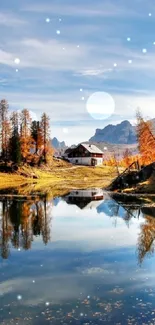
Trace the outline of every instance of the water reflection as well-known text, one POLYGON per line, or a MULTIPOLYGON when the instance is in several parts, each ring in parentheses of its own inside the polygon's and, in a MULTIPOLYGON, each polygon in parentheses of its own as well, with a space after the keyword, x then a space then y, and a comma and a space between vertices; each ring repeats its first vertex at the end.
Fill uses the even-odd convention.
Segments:
POLYGON ((50 229, 49 225, 51 217, 50 218, 49 210, 51 209, 52 203, 47 203, 46 197, 41 200, 39 198, 27 200, 25 200, 18 198, 14 199, 4 198, 0 203, 0 253, 2 258, 7 259, 10 254, 10 243, 14 248, 18 249, 22 248, 26 250, 30 249, 35 236, 41 236, 42 240, 45 245, 49 242, 50 238, 50 229))
MULTIPOLYGON (((11 246, 16 249, 22 249, 27 250, 31 248, 34 237, 40 237, 45 245, 47 245, 51 238, 51 217, 52 205, 57 206, 60 201, 58 198, 53 201, 51 200, 47 201, 46 195, 44 198, 32 198, 28 200, 19 198, 12 198, 10 199, 7 197, 0 201, 0 253, 2 258, 5 259, 9 258, 11 246)), ((143 222, 140 226, 140 230, 137 242, 137 256, 139 264, 141 264, 146 256, 151 256, 154 252, 155 226, 155 208, 151 206, 143 207, 138 207, 122 204, 122 205, 109 197, 109 196, 100 189, 93 189, 89 190, 80 190, 72 191, 61 199, 69 205, 77 206, 81 210, 91 210, 95 209, 98 214, 103 213, 107 216, 114 218, 112 223, 116 228, 119 217, 126 223, 127 227, 130 227, 130 223, 133 218, 139 219, 140 216, 144 218, 143 222)))
POLYGON ((80 325, 119 324, 150 324, 155 322, 154 311, 155 284, 153 245, 155 234, 154 212, 153 207, 136 205, 121 204, 112 199, 105 193, 100 190, 94 189, 90 191, 74 191, 61 198, 34 197, 29 199, 16 197, 16 198, 2 197, 0 205, 0 244, 2 260, 0 267, 1 280, 0 287, 0 324, 36 325, 47 324, 57 325, 64 324, 80 325), (152 259, 147 258, 151 254, 152 259))

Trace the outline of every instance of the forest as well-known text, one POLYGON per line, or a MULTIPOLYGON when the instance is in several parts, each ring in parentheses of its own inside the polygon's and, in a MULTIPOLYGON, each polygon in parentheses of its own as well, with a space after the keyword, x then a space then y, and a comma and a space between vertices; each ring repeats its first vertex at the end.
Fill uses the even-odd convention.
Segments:
POLYGON ((53 151, 50 142, 50 120, 47 114, 43 113, 40 121, 32 120, 30 113, 28 109, 23 109, 21 112, 17 111, 10 112, 8 103, 4 98, 0 102, 0 161, 5 164, 12 163, 18 165, 26 163, 32 166, 38 166, 42 163, 48 164, 52 159, 52 155, 53 151))
MULTIPOLYGON (((40 166, 42 163, 49 164, 53 161, 53 153, 54 151, 51 145, 50 136, 50 121, 49 116, 45 113, 42 114, 40 121, 32 120, 30 113, 28 109, 24 109, 21 111, 9 111, 9 106, 7 100, 3 99, 0 102, 0 163, 1 165, 16 164, 14 165, 28 164, 31 166, 40 166)), ((124 153, 120 158, 116 153, 107 155, 104 159, 104 165, 110 166, 127 167, 137 160, 140 166, 149 164, 155 161, 155 135, 152 122, 144 119, 140 110, 137 110, 136 116, 137 120, 136 127, 135 125, 137 136, 138 150, 136 155, 133 155, 127 148, 124 153)))

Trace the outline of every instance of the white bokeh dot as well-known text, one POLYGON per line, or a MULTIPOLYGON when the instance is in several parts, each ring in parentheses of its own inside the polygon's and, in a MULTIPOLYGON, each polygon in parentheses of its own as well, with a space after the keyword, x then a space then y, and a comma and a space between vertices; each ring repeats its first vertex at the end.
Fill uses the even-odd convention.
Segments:
POLYGON ((19 58, 15 58, 14 62, 15 64, 19 64, 20 63, 20 59, 19 58))
POLYGON ((60 35, 60 30, 57 30, 56 33, 58 35, 60 35))
POLYGON ((16 73, 17 72, 20 70, 16 69, 16 73))
POLYGON ((19 294, 17 297, 18 300, 21 300, 22 298, 21 294, 20 296, 19 294))
POLYGON ((132 62, 132 60, 128 60, 128 63, 131 64, 132 62))
POLYGON ((147 53, 147 49, 144 48, 142 51, 144 54, 147 53))
POLYGON ((83 97, 80 99, 84 100, 86 98, 83 97))
POLYGON ((149 14, 150 18, 152 15, 150 12, 149 14))
POLYGON ((86 106, 88 112, 91 116, 92 117, 97 120, 103 120, 108 118, 114 113, 115 109, 115 103, 113 98, 109 93, 103 92, 95 92, 89 97, 87 101, 86 106))
POLYGON ((46 306, 50 306, 48 305, 51 303, 47 302, 45 304, 46 306))
POLYGON ((117 63, 113 63, 115 64, 112 66, 117 67, 117 63))
POLYGON ((46 22, 49 23, 50 22, 50 18, 46 18, 46 22))
POLYGON ((69 132, 68 128, 63 128, 63 133, 68 134, 69 132))
POLYGON ((130 36, 129 38, 128 36, 127 41, 130 42, 131 40, 130 36))
POLYGON ((82 90, 84 89, 80 88, 80 92, 84 91, 82 90))

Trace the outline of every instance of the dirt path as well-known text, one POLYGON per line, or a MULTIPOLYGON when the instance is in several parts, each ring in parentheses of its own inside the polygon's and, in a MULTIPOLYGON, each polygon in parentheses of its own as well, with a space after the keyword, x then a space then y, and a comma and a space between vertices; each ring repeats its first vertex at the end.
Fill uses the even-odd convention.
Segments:
MULTIPOLYGON (((67 167, 63 168, 56 168, 55 171, 60 171, 69 170, 73 169, 82 168, 88 167, 88 166, 78 165, 69 167, 65 168, 67 167)), ((92 166, 89 166, 89 168, 90 167, 92 166)))

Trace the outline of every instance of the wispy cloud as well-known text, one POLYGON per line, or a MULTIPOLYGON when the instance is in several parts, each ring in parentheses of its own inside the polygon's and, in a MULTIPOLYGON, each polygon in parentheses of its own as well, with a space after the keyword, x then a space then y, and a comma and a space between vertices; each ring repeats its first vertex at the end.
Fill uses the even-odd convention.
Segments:
POLYGON ((52 7, 48 2, 36 4, 25 5, 23 8, 24 11, 36 12, 41 13, 47 13, 47 12, 53 15, 73 16, 78 17, 76 16, 87 17, 124 17, 135 17, 143 15, 141 11, 137 12, 134 9, 132 5, 128 6, 128 11, 127 9, 127 5, 122 1, 117 1, 117 4, 112 1, 107 1, 102 2, 98 0, 94 2, 87 2, 83 3, 83 1, 81 1, 73 4, 73 2, 69 0, 65 2, 65 6, 63 7, 56 1, 52 1, 52 7))
POLYGON ((66 126, 67 122, 71 132, 75 132, 75 137, 80 140, 89 138, 98 126, 103 128, 107 121, 95 121, 89 115, 86 109, 86 102, 90 95, 96 91, 104 91, 110 93, 114 98, 116 105, 116 111, 110 122, 127 118, 133 120, 135 115, 135 109, 140 106, 146 115, 154 115, 154 96, 155 68, 153 18, 155 11, 150 2, 134 0, 129 3, 122 0, 114 0, 92 1, 82 0, 76 1, 66 0, 66 2, 53 0, 38 1, 34 0, 33 3, 29 0, 24 4, 17 0, 14 6, 6 7, 4 2, 0 15, 0 28, 1 36, 0 59, 1 72, 0 91, 2 97, 6 96, 9 101, 11 109, 27 107, 37 114, 43 109, 50 114, 53 126, 52 130, 69 142, 71 138, 69 134, 62 134, 62 128, 66 126), (14 63, 15 57, 20 59, 19 66, 14 63), (46 17, 50 17, 50 22, 46 23, 46 17), (147 49, 146 53, 141 52, 143 48, 147 49), (61 30, 58 36, 55 30, 61 30), (130 42, 126 41, 128 37, 132 38, 130 42), (152 18, 147 14, 152 12, 152 18), (77 132, 79 127, 82 132, 77 132), (83 93, 79 92, 82 87, 83 93), (19 72, 15 73, 17 68, 19 72))
POLYGON ((20 26, 20 27, 26 24, 26 20, 22 19, 24 20, 21 19, 17 16, 8 12, 1 12, 0 15, 0 26, 3 25, 7 27, 16 27, 20 26))

